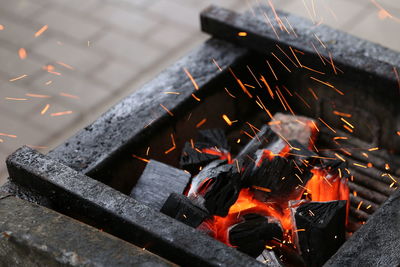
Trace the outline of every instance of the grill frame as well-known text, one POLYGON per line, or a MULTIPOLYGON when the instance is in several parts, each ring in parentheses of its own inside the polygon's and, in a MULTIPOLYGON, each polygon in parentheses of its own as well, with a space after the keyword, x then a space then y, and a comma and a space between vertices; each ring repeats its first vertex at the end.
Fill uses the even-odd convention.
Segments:
MULTIPOLYGON (((213 82, 227 72, 229 66, 237 64, 248 55, 248 49, 259 51, 272 46, 277 41, 271 31, 258 21, 252 20, 249 13, 241 15, 216 7, 210 7, 201 16, 203 30, 229 42, 212 39, 165 71, 138 91, 125 99, 104 114, 92 124, 86 127, 48 154, 41 163, 35 166, 26 165, 16 157, 36 153, 24 147, 10 157, 8 162, 11 181, 1 189, 33 202, 55 209, 88 223, 97 224, 78 214, 69 213, 67 207, 61 208, 57 202, 61 199, 56 193, 60 184, 48 187, 24 181, 24 177, 31 177, 35 179, 59 179, 63 182, 64 176, 56 176, 57 172, 53 172, 53 177, 46 177, 40 170, 46 166, 60 167, 62 163, 71 172, 84 177, 104 190, 111 190, 114 199, 128 199, 124 195, 102 184, 104 177, 98 177, 100 171, 105 169, 111 162, 119 159, 122 154, 126 155, 132 146, 139 144, 156 135, 161 127, 172 123, 174 119, 165 112, 158 114, 150 125, 148 118, 153 116, 152 110, 159 108, 159 104, 169 103, 167 108, 177 115, 184 113, 194 101, 190 94, 195 93, 200 98, 208 96, 212 88, 213 82), (182 71, 183 66, 189 69, 201 88, 197 92, 182 71), (225 32, 249 31, 249 38, 244 39, 225 32), (215 66, 205 59, 214 58, 223 68, 223 72, 216 72, 215 66), (162 94, 163 91, 171 91, 171 89, 181 95, 162 94), (94 181, 91 177, 97 178, 100 182, 94 181)), ((389 88, 397 88, 397 79, 389 74, 393 67, 400 68, 400 58, 395 52, 326 27, 321 27, 315 30, 322 40, 334 38, 339 41, 333 46, 336 52, 333 56, 339 66, 368 81, 376 79, 389 88), (353 47, 356 43, 360 47, 353 47)), ((350 244, 359 244, 353 248, 363 250, 372 244, 364 242, 370 231, 387 227, 394 227, 397 222, 395 219, 382 222, 381 216, 387 216, 387 212, 396 219, 400 213, 392 210, 400 195, 397 190, 383 205, 361 229, 348 241, 328 263, 334 265, 338 262, 350 262, 348 252, 353 250, 350 244), (360 245, 361 240, 366 244, 360 245)), ((279 13, 297 21, 295 29, 302 39, 294 39, 290 36, 282 37, 279 42, 292 45, 310 54, 310 62, 318 57, 309 47, 309 22, 291 15, 279 13)), ((194 263, 212 265, 226 265, 234 262, 236 266, 257 263, 230 248, 222 259, 209 261, 193 257, 194 263), (243 257, 242 262, 238 256, 243 257)), ((398 243, 388 244, 387 239, 399 240, 400 231, 386 233, 380 230, 382 245, 374 254, 363 255, 365 261, 385 257, 385 249, 396 247, 398 243)), ((126 223, 126 219, 120 219, 121 209, 128 209, 137 205, 132 203, 128 206, 111 208, 107 211, 117 217, 118 225, 126 223)), ((68 192, 67 197, 76 196, 78 188, 64 186, 60 189, 68 192)), ((106 208, 93 201, 99 215, 103 213, 106 208)), ((386 262, 400 263, 400 255, 388 258, 386 262)), ((111 231, 111 233, 123 238, 126 233, 111 231)), ((150 236, 155 234, 151 229, 146 231, 150 236)), ((398 127, 400 119, 398 111, 396 119, 398 127)), ((168 257, 165 253, 158 250, 158 254, 168 257)), ((84 196, 80 194, 77 199, 84 200, 84 196)), ((360 259, 361 254, 351 260, 360 259)), ((400 148, 400 143, 393 144, 400 148)), ((99 219, 99 216, 88 219, 99 219)), ((394 96, 394 91, 388 94, 394 96)), ((210 243, 217 243, 212 239, 210 243)), ((133 238, 130 242, 136 242, 133 238)), ((183 264, 189 262, 177 262, 183 264)))

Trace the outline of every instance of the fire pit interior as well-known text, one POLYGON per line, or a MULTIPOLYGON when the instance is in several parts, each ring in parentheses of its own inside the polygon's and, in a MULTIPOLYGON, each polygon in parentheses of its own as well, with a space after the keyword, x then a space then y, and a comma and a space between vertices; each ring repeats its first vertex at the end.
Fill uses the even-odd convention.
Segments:
MULTIPOLYGON (((309 31, 310 23, 298 18, 266 8, 259 8, 255 15, 250 11, 242 15, 215 7, 211 7, 202 13, 203 30, 222 40, 213 39, 161 75, 131 99, 151 96, 155 108, 149 111, 128 107, 127 111, 137 112, 129 115, 120 109, 135 102, 125 101, 49 154, 75 169, 151 207, 187 224, 213 236, 212 227, 206 227, 212 216, 226 217, 236 201, 249 191, 257 201, 268 201, 275 192, 285 199, 285 208, 291 209, 291 220, 297 224, 295 245, 298 254, 277 252, 275 248, 282 247, 285 231, 281 221, 261 213, 234 214, 242 218, 228 227, 231 235, 226 243, 261 261, 265 252, 270 264, 286 264, 320 266, 334 254, 340 245, 363 225, 398 187, 397 180, 400 173, 399 137, 397 138, 400 114, 396 98, 399 88, 396 80, 387 73, 397 62, 387 62, 393 52, 335 31, 333 36, 319 36, 309 31), (320 188, 306 183, 316 174, 315 166, 324 173, 320 182, 336 188, 332 198, 322 195, 312 198, 309 188, 320 188), (207 185, 208 180, 194 181, 206 173, 207 179, 219 164, 230 165, 229 175, 224 178, 216 171, 214 184, 207 185), (140 128, 133 137, 115 141, 107 128, 127 135, 136 120, 140 128), (268 230, 268 242, 260 244, 251 239, 258 226, 262 232, 268 230), (287 186, 280 188, 274 180, 264 181, 272 172, 276 179, 288 178, 287 186), (234 179, 248 179, 246 186, 235 184, 234 179), (323 244, 328 233, 334 237, 329 244, 323 244), (204 188, 203 203, 195 199, 204 188), (366 46, 348 49, 347 43, 366 46), (273 19, 268 27, 264 17, 273 19), (104 148, 104 153, 97 153, 98 146, 104 148), (87 158, 82 157, 89 150, 93 150, 87 158), (301 188, 300 196, 292 197, 301 188), (256 173, 261 165, 263 174, 256 173), (266 146, 278 143, 273 149, 266 146), (318 231, 312 234, 313 224, 318 231), (380 54, 384 50, 386 57, 380 54)), ((75 214, 86 222, 96 226, 82 214, 75 214)), ((328 34, 334 30, 325 27, 319 30, 328 34)))

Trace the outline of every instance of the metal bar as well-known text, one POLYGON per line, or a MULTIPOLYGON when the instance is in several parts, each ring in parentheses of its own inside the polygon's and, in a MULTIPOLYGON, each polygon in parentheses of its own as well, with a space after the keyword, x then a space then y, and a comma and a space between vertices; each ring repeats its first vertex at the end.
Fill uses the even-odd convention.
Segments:
POLYGON ((21 186, 34 189, 50 199, 55 209, 72 217, 76 217, 89 223, 94 223, 99 227, 110 233, 127 241, 143 247, 179 265, 204 266, 224 265, 229 266, 261 266, 261 264, 248 256, 211 238, 192 228, 152 209, 125 195, 66 166, 61 163, 39 153, 29 147, 22 147, 11 155, 7 160, 7 165, 11 180, 21 186))
POLYGON ((143 265, 156 266, 177 266, 172 263, 153 254, 148 251, 84 224, 51 210, 8 195, 8 198, 0 197, 0 266, 125 266, 139 266, 143 265))

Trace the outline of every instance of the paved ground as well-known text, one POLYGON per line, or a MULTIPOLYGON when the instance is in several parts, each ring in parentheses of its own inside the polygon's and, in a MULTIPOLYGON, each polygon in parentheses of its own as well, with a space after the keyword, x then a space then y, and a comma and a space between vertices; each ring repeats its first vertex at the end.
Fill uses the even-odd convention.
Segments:
MULTIPOLYGON (((161 70, 208 37, 199 31, 198 14, 203 8, 212 3, 241 11, 258 2, 268 3, 264 0, 83 0, 0 0, 0 161, 4 162, 6 156, 24 143, 33 146, 43 151, 50 149, 85 125, 89 123, 124 96, 131 93, 161 70), (47 24, 49 28, 39 35, 38 31, 47 24)), ((399 23, 400 13, 400 1, 390 0, 375 0, 391 14, 381 10, 369 0, 274 0, 275 7, 322 22, 400 51, 399 23)), ((4 164, 0 163, 0 185, 6 176, 4 164)))

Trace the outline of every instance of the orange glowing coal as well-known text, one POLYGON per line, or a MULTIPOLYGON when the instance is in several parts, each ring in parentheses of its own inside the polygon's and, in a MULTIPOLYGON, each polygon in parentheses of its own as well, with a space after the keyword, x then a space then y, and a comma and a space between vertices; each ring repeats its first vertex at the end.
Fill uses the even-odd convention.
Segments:
MULTIPOLYGON (((229 228, 242 221, 241 216, 252 213, 259 214, 279 221, 284 233, 284 240, 280 240, 279 243, 295 248, 294 240, 296 231, 300 231, 296 229, 290 209, 294 207, 291 201, 305 199, 309 201, 313 201, 324 202, 338 200, 347 200, 347 212, 349 207, 349 189, 347 185, 347 179, 342 177, 340 170, 337 172, 329 171, 318 167, 311 170, 313 175, 304 187, 300 186, 295 189, 290 196, 283 196, 279 198, 272 198, 264 202, 256 199, 255 194, 256 191, 251 188, 245 188, 241 189, 237 200, 230 208, 227 216, 223 217, 218 216, 214 216, 202 223, 198 228, 204 231, 216 239, 232 247, 229 241, 229 228)), ((271 160, 274 156, 269 150, 264 150, 263 159, 271 160)), ((204 192, 210 184, 208 179, 202 186, 204 192)), ((279 155, 281 156, 287 154, 287 147, 279 155)), ((260 190, 258 187, 254 189, 260 190)), ((268 188, 264 191, 268 192, 268 188)), ((279 179, 282 177, 275 177, 279 179)))

